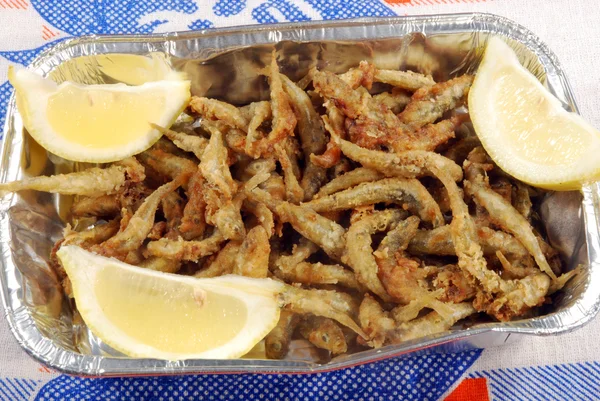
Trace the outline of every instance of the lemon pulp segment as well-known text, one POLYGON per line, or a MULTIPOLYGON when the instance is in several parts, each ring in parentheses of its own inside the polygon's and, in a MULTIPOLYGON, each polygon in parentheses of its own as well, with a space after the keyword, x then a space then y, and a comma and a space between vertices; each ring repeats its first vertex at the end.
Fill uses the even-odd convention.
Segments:
POLYGON ((102 148, 111 148, 126 145, 138 139, 141 132, 150 131, 150 123, 159 123, 155 120, 165 108, 165 93, 161 90, 143 93, 134 93, 73 86, 69 86, 49 97, 47 109, 48 121, 55 132, 69 142, 75 142, 83 146, 97 149, 102 148), (112 127, 118 127, 118 136, 106 130, 112 127))
MULTIPOLYGON (((177 282, 143 283, 136 277, 125 271, 112 271, 104 270, 98 274, 94 290, 98 304, 102 305, 103 313, 116 326, 134 340, 160 350, 176 353, 199 353, 225 344, 231 340, 243 329, 247 314, 246 306, 241 300, 228 295, 205 290, 177 282)), ((161 279, 154 277, 153 281, 161 279)))
POLYGON ((99 55, 95 56, 102 72, 113 79, 131 85, 140 85, 147 82, 165 80, 182 80, 182 74, 172 70, 165 54, 156 52, 146 56, 130 54, 115 54, 99 55))
POLYGON ((494 97, 498 100, 496 104, 496 119, 499 132, 506 133, 509 146, 514 147, 515 151, 532 162, 547 165, 557 165, 576 162, 584 153, 591 142, 591 137, 576 124, 569 120, 564 119, 563 113, 557 113, 555 105, 546 95, 537 88, 530 86, 522 76, 511 74, 511 69, 505 68, 498 72, 494 97))
POLYGON ((138 85, 155 80, 166 79, 167 75, 161 72, 169 70, 163 55, 156 54, 156 58, 130 54, 112 54, 110 55, 104 55, 96 56, 96 59, 102 72, 112 78, 130 85, 138 85))

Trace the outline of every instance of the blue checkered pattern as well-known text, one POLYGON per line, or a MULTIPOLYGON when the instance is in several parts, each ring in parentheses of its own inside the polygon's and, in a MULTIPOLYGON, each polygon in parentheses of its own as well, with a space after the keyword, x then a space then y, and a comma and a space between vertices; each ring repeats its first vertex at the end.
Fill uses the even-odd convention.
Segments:
POLYGON ((470 351, 456 354, 438 354, 394 359, 333 372, 309 375, 215 375, 103 379, 83 379, 63 375, 45 384, 36 397, 36 401, 133 400, 164 401, 212 400, 216 401, 303 400, 336 401, 347 400, 360 401, 407 400, 435 401, 458 380, 479 356, 482 351, 470 351))

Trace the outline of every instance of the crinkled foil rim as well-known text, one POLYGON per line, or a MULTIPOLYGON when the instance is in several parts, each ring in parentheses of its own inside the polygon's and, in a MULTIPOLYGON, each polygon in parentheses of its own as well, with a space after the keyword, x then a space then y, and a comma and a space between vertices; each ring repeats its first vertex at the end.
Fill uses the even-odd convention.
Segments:
MULTIPOLYGON (((8 208, 15 204, 15 196, 7 195, 0 200, 0 239, 1 265, 0 276, 2 299, 6 318, 17 341, 31 356, 50 367, 67 373, 88 376, 108 376, 197 373, 306 373, 327 371, 352 366, 401 355, 435 351, 457 351, 477 347, 500 345, 516 334, 549 335, 567 332, 580 327, 592 319, 600 308, 600 236, 597 222, 600 189, 597 183, 584 188, 580 214, 585 223, 585 241, 587 245, 587 270, 584 278, 571 286, 569 300, 562 309, 540 317, 507 323, 490 323, 415 340, 401 344, 339 357, 326 364, 286 361, 241 359, 233 360, 190 360, 177 362, 147 359, 122 358, 85 355, 60 347, 41 333, 31 315, 26 298, 26 282, 14 263, 10 240, 8 208)), ((503 36, 521 44, 534 54, 545 71, 546 85, 563 104, 566 109, 578 111, 568 82, 555 55, 529 30, 505 18, 489 14, 450 14, 424 16, 350 20, 238 27, 202 31, 149 35, 113 36, 88 36, 63 41, 40 55, 32 64, 31 69, 46 75, 64 61, 77 56, 117 52, 142 54, 157 51, 170 52, 173 41, 202 39, 202 49, 187 49, 186 57, 205 58, 222 50, 257 44, 273 44, 283 40, 296 41, 332 41, 362 38, 370 39, 397 37, 416 32, 427 34, 479 32, 503 36)), ((9 101, 0 164, 2 182, 18 178, 22 127, 13 96, 9 101)))

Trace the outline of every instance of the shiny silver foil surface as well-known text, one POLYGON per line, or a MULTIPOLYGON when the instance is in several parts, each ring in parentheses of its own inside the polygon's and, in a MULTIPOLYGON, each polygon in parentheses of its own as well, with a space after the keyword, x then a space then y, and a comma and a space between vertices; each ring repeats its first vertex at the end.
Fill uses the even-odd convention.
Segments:
MULTIPOLYGON (((5 315, 17 340, 30 355, 50 367, 68 373, 90 376, 248 372, 307 373, 336 369, 417 352, 439 352, 500 345, 522 334, 551 335, 567 332, 582 326, 596 315, 600 307, 600 245, 598 221, 600 186, 595 183, 578 192, 553 193, 546 198, 538 212, 543 216, 550 242, 559 250, 568 270, 582 264, 585 270, 553 297, 553 304, 543 308, 539 317, 504 323, 491 322, 456 328, 448 332, 378 349, 351 353, 330 359, 302 341, 295 341, 286 360, 260 360, 260 346, 245 358, 233 360, 202 360, 170 361, 128 358, 111 349, 91 333, 65 297, 47 260, 54 242, 60 238, 68 217, 70 198, 32 191, 5 195, 0 201, 0 282, 5 315)), ((344 71, 364 60, 374 61, 380 68, 412 70, 430 74, 438 81, 467 72, 475 73, 487 40, 492 34, 504 37, 515 49, 520 59, 570 111, 577 111, 569 85, 555 56, 533 33, 505 18, 486 14, 458 14, 243 27, 191 32, 141 36, 91 36, 64 41, 40 55, 30 69, 59 81, 67 79, 83 83, 114 83, 115 79, 100 68, 95 56, 118 53, 144 55, 163 53, 175 69, 185 72, 191 80, 193 94, 214 97, 238 104, 268 98, 268 84, 259 71, 269 62, 272 49, 276 49, 282 72, 297 80, 313 66, 339 72, 344 71)), ((13 97, 9 103, 0 163, 1 181, 12 181, 25 176, 62 173, 81 167, 46 153, 24 131, 13 97)))

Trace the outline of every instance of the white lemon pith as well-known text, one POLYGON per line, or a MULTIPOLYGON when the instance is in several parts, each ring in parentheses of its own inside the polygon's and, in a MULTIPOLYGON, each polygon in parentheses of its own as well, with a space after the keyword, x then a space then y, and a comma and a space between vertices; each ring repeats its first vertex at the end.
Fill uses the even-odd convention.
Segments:
POLYGON ((561 104, 527 69, 522 66, 513 50, 499 38, 491 38, 469 94, 468 105, 475 131, 489 155, 503 170, 517 178, 532 185, 552 190, 568 190, 579 189, 584 184, 595 181, 600 177, 600 133, 578 115, 564 110, 561 104))
POLYGON ((126 264, 115 259, 103 257, 74 246, 63 246, 57 254, 71 281, 77 308, 90 330, 110 346, 129 356, 173 360, 196 359, 223 359, 240 357, 249 351, 273 329, 279 319, 280 305, 278 298, 284 287, 281 283, 268 279, 254 279, 237 276, 225 276, 209 279, 202 279, 153 271, 126 264))
POLYGON ((190 81, 161 81, 149 82, 139 86, 128 86, 124 84, 82 85, 71 82, 65 82, 59 85, 30 71, 22 69, 17 71, 9 68, 9 79, 16 91, 17 105, 25 126, 34 139, 50 152, 69 160, 85 162, 107 162, 116 161, 138 153, 148 148, 160 138, 161 133, 151 127, 150 123, 168 127, 173 123, 190 101, 190 81))

